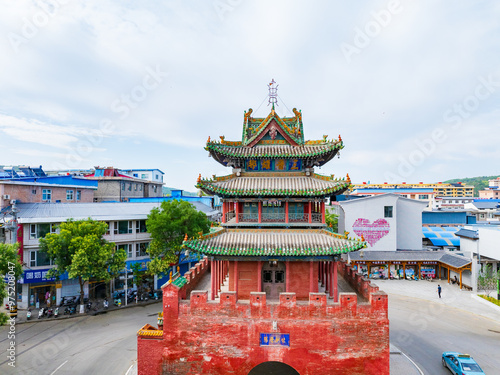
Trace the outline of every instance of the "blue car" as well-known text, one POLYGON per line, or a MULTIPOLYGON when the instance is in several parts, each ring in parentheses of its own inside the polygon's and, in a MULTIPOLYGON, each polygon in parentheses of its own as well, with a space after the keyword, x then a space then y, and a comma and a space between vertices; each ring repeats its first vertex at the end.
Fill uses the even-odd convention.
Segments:
POLYGON ((447 368, 455 375, 472 375, 485 374, 480 367, 470 355, 466 354, 462 354, 455 352, 444 352, 442 355, 442 362, 443 366, 447 368))

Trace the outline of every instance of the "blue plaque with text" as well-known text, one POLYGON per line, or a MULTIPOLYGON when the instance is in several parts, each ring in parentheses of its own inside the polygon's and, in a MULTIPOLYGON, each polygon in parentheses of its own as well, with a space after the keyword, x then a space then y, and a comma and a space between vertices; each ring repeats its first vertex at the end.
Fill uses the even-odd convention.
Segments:
POLYGON ((290 336, 289 334, 279 333, 260 333, 260 346, 282 346, 289 347, 290 345, 290 336))

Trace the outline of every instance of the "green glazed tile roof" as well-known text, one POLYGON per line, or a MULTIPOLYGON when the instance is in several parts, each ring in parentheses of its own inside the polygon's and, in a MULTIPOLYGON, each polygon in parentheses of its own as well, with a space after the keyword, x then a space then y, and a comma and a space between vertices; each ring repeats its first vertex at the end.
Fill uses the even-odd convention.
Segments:
POLYGON ((193 251, 209 255, 242 256, 322 256, 333 255, 355 251, 365 247, 367 242, 355 239, 350 239, 327 230, 317 229, 228 229, 224 228, 215 233, 208 234, 198 239, 189 239, 183 243, 184 247, 193 251))
POLYGON ((308 177, 304 174, 290 175, 270 174, 262 173, 259 175, 244 174, 239 177, 235 175, 220 177, 216 177, 212 179, 199 179, 196 187, 208 194, 215 194, 221 196, 270 196, 283 197, 287 196, 308 197, 320 197, 339 194, 351 187, 349 179, 334 179, 330 177, 314 174, 308 177))
POLYGON ((172 281, 172 284, 178 287, 178 288, 182 288, 187 282, 187 279, 181 276, 172 281))
POLYGON ((302 116, 301 112, 293 108, 293 111, 296 117, 288 118, 285 117, 281 118, 273 109, 266 118, 255 118, 251 117, 252 109, 245 113, 242 137, 242 141, 243 145, 251 144, 254 140, 258 138, 271 122, 274 121, 286 135, 290 137, 295 142, 298 144, 304 144, 304 136, 303 131, 302 116))
POLYGON ((310 158, 314 159, 323 157, 331 153, 329 160, 334 157, 336 153, 344 147, 342 141, 334 140, 332 141, 313 143, 300 146, 295 146, 284 144, 257 145, 253 147, 241 146, 224 143, 211 142, 207 143, 206 149, 210 152, 215 159, 220 160, 227 158, 245 159, 246 158, 310 158))

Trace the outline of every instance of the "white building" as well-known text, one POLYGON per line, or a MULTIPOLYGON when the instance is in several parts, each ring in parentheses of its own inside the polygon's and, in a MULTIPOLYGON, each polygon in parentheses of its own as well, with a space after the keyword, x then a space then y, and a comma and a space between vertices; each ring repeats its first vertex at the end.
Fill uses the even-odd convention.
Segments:
POLYGON ((343 213, 339 218, 339 232, 348 231, 350 236, 363 237, 367 244, 367 251, 422 250, 422 212, 427 205, 427 201, 421 201, 402 197, 396 194, 390 193, 364 198, 360 198, 339 202, 343 213))
POLYGON ((158 182, 162 184, 163 184, 163 180, 164 172, 158 169, 126 169, 124 170, 120 170, 124 173, 138 179, 149 181, 158 182))
POLYGON ((460 251, 472 259, 473 290, 477 292, 477 276, 479 272, 479 262, 484 271, 489 263, 492 268, 492 272, 498 272, 500 269, 500 225, 480 224, 474 225, 467 225, 455 234, 460 237, 460 251))

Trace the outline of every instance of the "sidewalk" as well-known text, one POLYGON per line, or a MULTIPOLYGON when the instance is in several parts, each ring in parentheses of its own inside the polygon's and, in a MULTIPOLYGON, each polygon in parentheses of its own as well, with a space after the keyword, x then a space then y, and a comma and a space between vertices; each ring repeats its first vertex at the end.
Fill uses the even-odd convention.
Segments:
MULTIPOLYGON (((127 306, 123 305, 120 307, 110 304, 108 309, 103 309, 102 302, 99 306, 99 309, 96 311, 91 311, 87 313, 80 314, 77 305, 77 313, 70 315, 65 315, 64 312, 66 306, 59 307, 59 315, 56 319, 53 315, 50 319, 45 316, 39 319, 38 318, 39 309, 31 309, 31 319, 27 321, 27 310, 18 310, 18 316, 17 314, 16 324, 20 324, 27 323, 47 321, 60 320, 79 317, 96 315, 99 314, 103 314, 114 311, 141 306, 146 306, 155 303, 160 303, 163 301, 160 299, 156 300, 152 299, 151 300, 138 302, 138 303, 133 302, 128 304, 127 306)), ((8 310, 1 310, 7 313, 8 315, 8 310)), ((161 306, 159 310, 161 310, 161 306)))
POLYGON ((433 280, 432 282, 424 280, 415 281, 411 280, 372 280, 373 284, 379 286, 380 290, 385 292, 390 295, 392 294, 421 299, 430 301, 446 305, 491 319, 496 321, 500 321, 500 311, 495 305, 478 302, 476 294, 471 291, 462 290, 456 285, 448 284, 446 280, 433 280), (442 288, 441 298, 438 297, 437 290, 439 284, 442 288))

